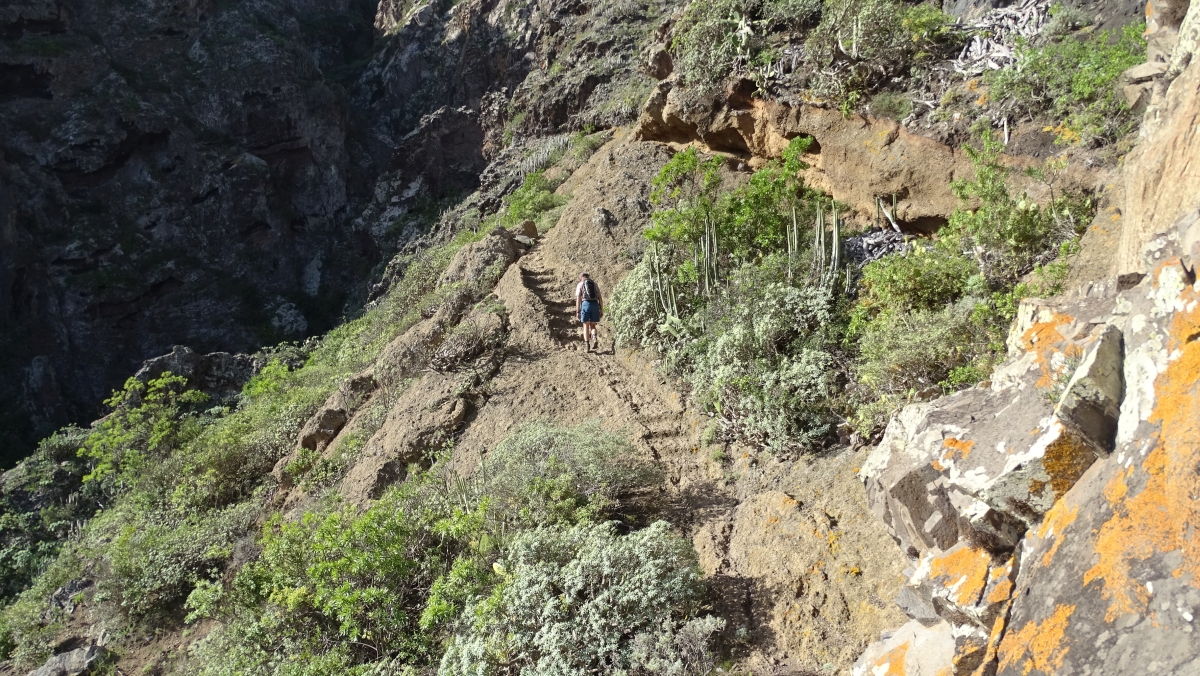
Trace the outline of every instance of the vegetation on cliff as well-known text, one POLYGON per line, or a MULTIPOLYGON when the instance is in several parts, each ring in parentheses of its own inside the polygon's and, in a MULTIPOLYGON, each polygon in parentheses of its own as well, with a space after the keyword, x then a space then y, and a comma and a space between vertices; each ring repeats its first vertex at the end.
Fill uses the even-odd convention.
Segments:
MULTIPOLYGON (((695 401, 718 418, 722 435, 757 442, 777 449, 817 447, 827 442, 839 421, 868 437, 880 429, 892 411, 915 397, 943 393, 984 380, 1003 351, 1003 339, 1020 296, 1061 291, 1069 255, 1093 211, 1090 199, 1057 193, 1047 206, 1011 193, 1007 183, 1008 168, 1000 159, 1002 145, 985 131, 976 146, 965 146, 975 165, 975 177, 952 186, 964 203, 933 242, 916 244, 859 268, 844 259, 837 203, 805 186, 797 177, 808 139, 795 138, 781 159, 756 172, 744 185, 722 192, 718 158, 702 161, 693 149, 679 154, 663 168, 656 182, 658 208, 641 263, 615 290, 612 307, 619 340, 659 350, 666 368, 687 383, 695 401)), ((1052 186, 1062 164, 1029 172, 1052 186)))
MULTIPOLYGON (((109 401, 115 411, 88 433, 66 431, 42 444, 34 461, 50 463, 60 457, 69 474, 48 509, 65 511, 82 522, 100 505, 105 509, 81 527, 70 527, 67 540, 46 538, 46 530, 59 537, 65 534, 43 518, 4 524, 3 537, 14 574, 13 591, 37 579, 0 614, 0 648, 24 664, 44 660, 66 615, 52 592, 75 579, 92 580, 91 600, 119 626, 133 627, 174 616, 196 586, 217 579, 258 517, 272 466, 292 449, 297 430, 341 383, 373 362, 390 341, 455 295, 477 300, 482 287, 491 288, 496 277, 438 286, 438 279, 459 248, 483 235, 467 232, 450 243, 411 255, 400 283, 364 315, 332 331, 310 352, 286 351, 246 385, 239 407, 202 409, 202 395, 183 389, 179 378, 169 374, 145 384, 133 379, 109 401), (68 458, 74 449, 82 448, 78 460, 68 458)), ((410 364, 393 364, 394 373, 378 373, 393 393, 403 388, 410 364)))

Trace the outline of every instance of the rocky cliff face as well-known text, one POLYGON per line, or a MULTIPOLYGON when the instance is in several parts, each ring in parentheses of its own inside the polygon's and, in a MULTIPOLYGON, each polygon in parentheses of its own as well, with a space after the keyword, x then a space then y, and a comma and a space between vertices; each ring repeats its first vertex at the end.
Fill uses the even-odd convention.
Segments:
POLYGON ((269 2, 228 8, 211 3, 154 4, 10 2, 3 11, 3 131, 3 288, 5 424, 27 440, 48 427, 78 419, 137 362, 182 341, 201 348, 248 349, 270 338, 299 337, 324 327, 336 316, 364 261, 379 260, 378 245, 343 228, 352 203, 344 88, 325 72, 371 52, 370 7, 351 3, 305 7, 269 2))
MULTIPOLYGON (((872 508, 910 561, 909 580, 897 600, 912 620, 867 649, 856 664, 854 674, 946 673, 951 674, 1109 673, 1194 673, 1200 648, 1192 630, 1199 597, 1195 564, 1195 468, 1200 444, 1200 349, 1197 313, 1200 294, 1194 267, 1200 256, 1200 216, 1195 179, 1176 157, 1194 141, 1191 109, 1197 104, 1196 64, 1162 84, 1160 106, 1178 114, 1152 130, 1125 169, 1125 185, 1138 187, 1127 195, 1124 247, 1138 245, 1141 260, 1120 263, 1140 271, 1085 285, 1077 294, 1051 301, 1025 300, 1008 339, 1009 359, 980 387, 901 411, 861 472, 872 508), (1145 231, 1168 218, 1175 220, 1150 237, 1145 231)), ((1175 53, 1186 64, 1192 47, 1182 46, 1175 53)), ((1183 29, 1198 19, 1194 5, 1183 29)))
POLYGON ((290 2, 129 4, 30 0, 0 8, 0 220, 0 315, 3 428, 20 441, 5 451, 13 461, 38 438, 64 423, 93 418, 99 401, 143 360, 181 343, 203 350, 244 350, 318 333, 361 303, 372 270, 428 224, 438 200, 474 190, 483 169, 523 128, 546 133, 629 121, 644 89, 633 54, 660 10, 653 5, 605 9, 593 32, 583 6, 568 3, 450 2, 290 2), (551 61, 560 66, 530 82, 525 75, 551 61))

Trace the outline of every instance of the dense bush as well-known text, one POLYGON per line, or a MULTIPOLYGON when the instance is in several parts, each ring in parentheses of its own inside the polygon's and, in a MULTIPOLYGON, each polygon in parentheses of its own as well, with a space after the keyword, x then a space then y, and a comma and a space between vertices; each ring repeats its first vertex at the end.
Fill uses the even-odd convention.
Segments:
POLYGON ((524 425, 484 456, 474 487, 475 500, 487 500, 486 513, 490 526, 500 532, 535 525, 579 523, 609 515, 618 507, 623 494, 645 486, 657 484, 660 478, 656 470, 637 460, 636 450, 625 439, 605 432, 595 423, 586 423, 574 428, 565 429, 540 423, 524 425))
POLYGON ((1118 37, 1105 30, 1090 36, 1067 37, 1060 42, 1051 42, 1042 46, 1024 43, 1017 48, 1017 62, 1013 67, 989 72, 986 79, 995 100, 1008 100, 1015 112, 1033 115, 1045 112, 1051 119, 1061 142, 1092 144, 1114 141, 1129 131, 1135 122, 1127 105, 1115 86, 1121 72, 1145 60, 1144 24, 1126 25, 1118 37))
POLYGON ((924 65, 936 57, 948 55, 961 41, 961 34, 953 29, 954 19, 932 4, 905 5, 897 0, 825 0, 820 23, 805 42, 805 60, 813 72, 813 87, 820 94, 838 100, 847 109, 858 103, 863 94, 895 77, 907 75, 914 66, 924 65))
POLYGON ((540 231, 547 229, 554 224, 545 220, 544 215, 552 213, 566 204, 568 198, 555 194, 556 183, 549 180, 541 170, 527 175, 519 188, 503 198, 504 210, 495 217, 495 224, 506 228, 515 226, 526 220, 533 220, 538 223, 540 231))
POLYGON ((328 505, 292 522, 275 517, 263 528, 260 557, 240 570, 230 585, 210 580, 196 585, 187 603, 190 618, 219 617, 223 625, 195 649, 200 673, 317 675, 442 669, 443 673, 465 673, 456 667, 470 664, 470 673, 517 673, 496 666, 516 659, 531 674, 542 661, 562 668, 554 673, 583 675, 596 665, 712 664, 706 641, 720 623, 694 621, 702 589, 689 543, 660 524, 622 536, 606 523, 624 494, 658 478, 639 463, 629 442, 589 424, 569 430, 535 423, 520 429, 486 455, 481 469, 469 480, 439 470, 417 473, 364 510, 328 505), (630 636, 626 628, 644 629, 642 638, 630 636))
POLYGON ((698 404, 717 413, 741 436, 779 449, 794 444, 813 446, 830 432, 829 403, 835 391, 837 372, 833 347, 839 339, 833 294, 826 288, 789 285, 783 259, 776 254, 758 265, 746 265, 734 272, 728 284, 688 322, 696 337, 670 358, 680 366, 698 404))
POLYGON ((720 158, 704 160, 692 149, 675 155, 655 179, 652 202, 658 207, 645 234, 651 243, 639 265, 614 290, 611 312, 618 340, 661 350, 665 364, 691 387, 693 400, 720 418, 725 433, 777 448, 817 445, 831 430, 835 389, 839 375, 842 316, 836 290, 841 285, 836 228, 824 234, 812 225, 830 202, 802 184, 798 176, 809 140, 797 137, 779 160, 759 170, 742 186, 724 191, 720 158))
MULTIPOLYGON (((503 558, 494 565, 499 581, 487 595, 482 595, 464 610, 458 629, 437 671, 440 676, 510 674, 530 676, 603 673, 659 673, 659 662, 670 664, 681 660, 677 653, 663 659, 660 635, 681 632, 698 610, 703 585, 690 542, 672 533, 667 523, 661 521, 625 536, 619 535, 612 524, 582 524, 570 527, 546 527, 519 533, 505 549, 503 558)), ((720 628, 720 622, 710 620, 702 626, 709 632, 720 628)))
MULTIPOLYGON (((205 659, 203 673, 330 673, 330 667, 347 668, 385 654, 418 664, 429 661, 437 649, 434 640, 417 627, 427 590, 444 566, 436 537, 408 490, 391 491, 361 514, 353 506, 335 509, 325 514, 310 513, 298 522, 286 522, 276 517, 264 527, 260 557, 240 570, 229 594, 236 605, 232 633, 216 637, 211 645, 201 649, 205 659), (284 642, 284 650, 276 649, 275 642, 284 642)), ((202 610, 211 605, 209 588, 198 587, 200 598, 188 600, 191 607, 202 610)))
MULTIPOLYGON (((1092 210, 1091 200, 1073 195, 1051 194, 1051 201, 1043 207, 1023 193, 1018 197, 1011 194, 1006 181, 1010 170, 1000 159, 1003 146, 986 131, 981 137, 979 147, 963 146, 975 167, 975 179, 955 181, 952 185, 955 194, 966 203, 977 200, 979 208, 962 208, 953 213, 945 238, 949 246, 961 251, 972 250, 981 273, 993 288, 1012 288, 1021 277, 1058 256, 1062 244, 1078 237, 1086 226, 1092 210)), ((1051 185, 1066 163, 1051 161, 1047 167, 1026 172, 1029 176, 1045 181, 1051 185)))
POLYGON ((686 84, 703 89, 712 88, 732 73, 736 60, 747 62, 759 55, 764 46, 763 38, 770 28, 795 29, 810 23, 820 11, 820 0, 718 0, 714 2, 691 2, 676 25, 673 47, 678 67, 686 84))
POLYGON ((88 435, 87 431, 76 428, 65 428, 43 440, 35 452, 16 467, 0 476, 0 603, 6 603, 22 591, 50 564, 77 523, 90 518, 105 497, 96 482, 83 483, 82 478, 88 471, 87 463, 78 457, 78 450, 88 435))
MULTIPOLYGON (((85 573, 96 585, 96 601, 116 626, 182 614, 184 601, 197 585, 211 590, 211 581, 219 577, 240 539, 252 532, 255 515, 261 508, 263 484, 275 462, 291 450, 300 427, 342 382, 365 369, 395 337, 421 319, 425 307, 445 301, 437 281, 457 250, 483 233, 460 236, 451 243, 409 256, 402 279, 362 316, 333 330, 293 368, 277 361, 248 382, 238 408, 200 411, 199 398, 189 393, 170 375, 155 387, 133 384, 110 401, 117 409, 80 443, 94 479, 85 485, 105 487, 106 510, 65 543, 56 560, 14 602, 0 612, 0 635, 6 636, 22 665, 44 661, 60 618, 48 596, 58 586, 85 573)), ((403 385, 408 369, 423 365, 388 364, 395 372, 378 372, 391 390, 403 385)), ((472 287, 457 290, 471 297, 479 291, 472 287)))
POLYGON ((869 109, 872 114, 879 117, 889 118, 898 121, 902 121, 912 113, 913 107, 913 100, 908 96, 891 92, 881 92, 870 98, 869 109))
POLYGON ((83 480, 103 482, 109 494, 125 490, 135 480, 143 476, 146 463, 160 460, 197 436, 201 428, 196 418, 188 414, 207 401, 209 397, 202 392, 186 389, 186 377, 172 375, 168 370, 158 378, 145 383, 131 377, 127 380, 122 391, 114 393, 104 404, 113 411, 96 425, 93 432, 87 436, 79 452, 81 456, 91 461, 91 470, 83 480))
MULTIPOLYGON (((976 206, 957 209, 933 246, 918 246, 872 263, 863 270, 857 302, 853 308, 847 340, 858 345, 860 356, 854 368, 854 424, 865 434, 881 427, 892 410, 921 393, 949 391, 985 379, 1002 355, 1003 340, 1019 297, 1036 293, 1044 296, 1060 292, 1066 269, 1065 257, 1091 217, 1091 201, 1068 195, 1053 195, 1049 205, 1038 205, 1026 195, 1012 196, 1007 183, 1008 168, 1000 161, 1000 144, 984 133, 979 147, 965 147, 975 166, 975 178, 954 183, 952 187, 965 204, 974 201, 976 206)), ((1059 165, 1028 172, 1052 185, 1059 165)))

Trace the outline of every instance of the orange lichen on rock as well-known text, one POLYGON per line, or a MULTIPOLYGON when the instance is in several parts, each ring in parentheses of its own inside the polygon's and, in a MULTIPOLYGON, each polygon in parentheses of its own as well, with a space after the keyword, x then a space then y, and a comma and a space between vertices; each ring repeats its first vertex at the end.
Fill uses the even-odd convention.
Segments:
POLYGON ((1076 520, 1079 512, 1079 506, 1072 504, 1072 499, 1068 497, 1057 502, 1047 513, 1037 531, 1038 538, 1044 539, 1048 537, 1054 537, 1054 542, 1041 559, 1041 566, 1049 567, 1063 540, 1063 530, 1076 520))
POLYGON ((984 601, 990 604, 999 604, 1009 599, 1015 586, 1010 576, 1016 560, 1011 556, 1008 561, 1003 565, 993 567, 989 573, 988 585, 990 589, 984 601))
MULTIPOLYGON (((1059 326, 1073 322, 1075 318, 1062 313, 1055 312, 1048 321, 1035 323, 1023 334, 1021 340, 1026 351, 1032 352, 1041 371, 1041 376, 1036 384, 1040 388, 1049 388, 1059 375, 1058 370, 1054 369, 1049 360, 1055 346, 1063 342, 1065 338, 1059 330, 1059 326)), ((1078 347, 1072 345, 1075 353, 1081 352, 1078 347)), ((1079 356, 1068 351, 1064 351, 1069 356, 1079 356)))
POLYGON ((980 597, 987 583, 991 559, 986 550, 970 546, 963 546, 952 549, 947 553, 934 557, 930 562, 930 571, 929 580, 951 591, 950 600, 961 607, 973 605, 980 597))
MULTIPOLYGON (((1099 561, 1083 575, 1085 585, 1096 579, 1104 581, 1103 595, 1111 602, 1105 617, 1109 622, 1124 614, 1145 612, 1150 599, 1150 591, 1132 576, 1132 562, 1145 560, 1156 554, 1180 551, 1182 564, 1172 573, 1177 577, 1186 577, 1189 584, 1200 588, 1200 538, 1188 536, 1190 528, 1200 520, 1200 478, 1194 470, 1200 462, 1200 366, 1200 307, 1193 304, 1191 311, 1177 312, 1172 321, 1166 353, 1177 356, 1155 380, 1156 399, 1150 422, 1161 425, 1157 444, 1144 459, 1143 468, 1149 476, 1144 489, 1129 497, 1128 473, 1117 473, 1103 491, 1112 506, 1113 514, 1099 529, 1095 547, 1099 561)), ((1182 301, 1192 305, 1198 294, 1185 288, 1182 301)))
POLYGON ((906 670, 905 663, 910 643, 906 642, 897 646, 885 654, 875 661, 874 667, 871 671, 872 676, 906 676, 906 670))
POLYGON ((942 457, 943 461, 947 461, 953 459, 963 460, 968 458, 973 449, 975 442, 971 440, 961 440, 955 437, 948 437, 943 440, 943 446, 949 450, 942 457))
POLYGON ((1062 430, 1058 438, 1047 446, 1042 459, 1042 465, 1050 479, 1049 483, 1056 497, 1061 497, 1071 488, 1096 459, 1095 453, 1089 445, 1076 435, 1066 430, 1062 430))
POLYGON ((999 646, 1007 628, 1008 612, 1011 602, 1005 602, 1005 606, 1001 610, 994 622, 990 633, 985 654, 982 662, 972 674, 972 676, 990 676, 996 672, 995 663, 999 646))
POLYGON ((997 652, 1000 660, 999 671, 1004 671, 1007 667, 1020 665, 1022 674, 1028 675, 1035 669, 1042 673, 1053 674, 1059 671, 1070 648, 1064 641, 1066 629, 1071 615, 1075 609, 1075 605, 1058 604, 1052 614, 1040 623, 1029 622, 1018 631, 1011 631, 1006 634, 1000 644, 997 652))

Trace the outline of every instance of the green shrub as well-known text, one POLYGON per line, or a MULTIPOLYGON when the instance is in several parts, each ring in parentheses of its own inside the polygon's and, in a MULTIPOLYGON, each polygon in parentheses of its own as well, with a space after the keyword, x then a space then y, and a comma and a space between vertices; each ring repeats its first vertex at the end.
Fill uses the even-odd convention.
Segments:
POLYGON ((488 501, 487 512, 491 527, 501 531, 519 527, 577 523, 596 519, 612 513, 622 495, 659 482, 661 477, 655 469, 637 459, 637 451, 627 439, 606 432, 594 421, 569 429, 536 422, 524 425, 484 456, 478 475, 477 494, 488 501))
POLYGON ((200 427, 185 414, 209 399, 203 392, 186 389, 187 379, 181 376, 174 376, 169 371, 146 383, 130 377, 126 382, 123 391, 114 393, 105 403, 113 412, 101 420, 85 441, 79 453, 93 463, 91 471, 83 481, 104 481, 112 492, 125 487, 141 474, 145 463, 164 457, 197 435, 200 427))
POLYGON ((944 240, 931 247, 915 246, 905 253, 885 257, 864 267, 859 284, 859 298, 852 313, 850 336, 857 336, 870 320, 886 312, 905 312, 913 310, 933 310, 957 300, 963 296, 972 282, 979 285, 977 264, 944 240))
MULTIPOLYGON (((1009 190, 1007 180, 1010 169, 1000 159, 1003 146, 986 131, 978 148, 968 145, 963 146, 975 166, 974 180, 963 179, 951 183, 955 194, 966 203, 976 200, 979 208, 960 208, 952 214, 946 235, 951 245, 975 251, 980 270, 994 289, 1012 288, 1021 276, 1054 259, 1063 244, 1078 237, 1091 219, 1092 205, 1089 199, 1071 195, 1052 196, 1049 205, 1041 206, 1024 194, 1016 198, 1009 190)), ((1065 169, 1065 164, 1057 164, 1048 170, 1037 170, 1026 173, 1052 184, 1055 172, 1065 169)))
POLYGON ((54 647, 61 639, 60 633, 68 618, 63 607, 51 599, 54 592, 68 583, 83 578, 85 562, 77 542, 68 538, 58 554, 40 573, 31 584, 0 612, 0 659, 9 660, 11 665, 39 666, 53 654, 54 647))
POLYGON ((34 453, 0 478, 0 604, 6 603, 22 591, 52 562, 76 523, 92 516, 104 496, 95 481, 84 485, 81 479, 88 470, 77 454, 89 432, 81 429, 69 427, 55 433, 41 442, 34 453))
POLYGON ((620 536, 612 524, 584 524, 568 527, 546 527, 517 534, 494 569, 500 583, 465 609, 457 631, 441 661, 439 675, 520 673, 530 676, 555 674, 620 673, 627 669, 681 661, 673 636, 686 631, 706 637, 723 625, 719 620, 688 626, 699 609, 703 591, 700 574, 690 542, 670 532, 669 524, 659 521, 643 530, 620 536))
POLYGON ((281 388, 290 370, 287 365, 278 359, 272 359, 256 374, 243 385, 243 396, 252 399, 267 394, 278 392, 281 388))
POLYGON ((1047 38, 1060 38, 1084 27, 1091 25, 1093 21, 1092 17, 1080 9, 1076 7, 1055 3, 1049 9, 1049 19, 1042 29, 1040 36, 1047 38))
POLYGON ((92 521, 89 534, 98 542, 108 541, 87 553, 101 562, 108 573, 97 581, 97 590, 101 599, 111 598, 128 614, 138 619, 153 616, 171 616, 190 594, 197 580, 218 577, 233 552, 233 543, 251 531, 259 512, 258 504, 242 503, 200 515, 190 515, 173 511, 150 513, 136 511, 129 503, 105 512, 92 521))
POLYGON ((546 178, 543 172, 534 172, 526 176, 521 186, 515 191, 504 198, 505 209, 502 218, 502 223, 507 226, 516 224, 527 219, 533 219, 545 212, 565 204, 567 199, 554 193, 555 186, 546 178))
MULTIPOLYGON (((276 516, 263 527, 260 556, 239 571, 230 589, 221 593, 231 600, 226 625, 197 649, 202 664, 200 674, 247 673, 331 674, 384 655, 398 657, 406 663, 427 663, 437 648, 431 636, 421 631, 418 623, 427 590, 442 569, 441 550, 409 489, 391 490, 364 512, 348 506, 321 513, 308 513, 298 522, 287 522, 276 516)), ((206 586, 198 586, 188 604, 208 615, 216 614, 205 602, 217 592, 206 586)))
POLYGON ((820 13, 820 0, 718 0, 714 2, 691 2, 676 25, 672 49, 684 84, 704 90, 712 89, 733 72, 736 60, 761 62, 765 34, 770 28, 796 29, 808 24, 820 13))
POLYGON ((1123 71, 1143 61, 1145 57, 1144 23, 1124 27, 1119 36, 1103 30, 1092 36, 1071 37, 1039 47, 1027 43, 1017 46, 1017 63, 1013 67, 989 72, 985 79, 995 100, 1009 100, 1017 113, 1037 114, 1043 113, 1051 119, 1060 142, 1093 145, 1114 141, 1130 131, 1136 122, 1122 96, 1116 91, 1115 83, 1123 71))
POLYGON ((818 94, 852 105, 865 93, 895 77, 906 75, 912 67, 926 63, 953 50, 960 41, 960 34, 953 30, 954 19, 930 3, 906 7, 896 0, 825 0, 820 23, 810 34, 805 44, 805 58, 813 73, 812 85, 818 94))
POLYGON ((934 309, 888 312, 879 320, 871 323, 861 341, 860 347, 863 360, 856 372, 858 382, 871 388, 873 393, 894 397, 905 396, 946 382, 953 369, 970 365, 977 360, 990 358, 991 338, 985 327, 972 320, 977 301, 969 300, 934 309))
POLYGON ((660 301, 656 289, 652 251, 644 255, 635 267, 615 287, 608 304, 607 310, 612 321, 616 341, 624 345, 639 346, 665 352, 671 340, 670 334, 659 329, 665 319, 659 308, 660 301))
MULTIPOLYGON (((1001 145, 985 132, 980 148, 964 147, 975 164, 976 177, 951 185, 963 203, 976 203, 956 210, 932 247, 917 246, 903 254, 893 254, 864 267, 859 296, 852 311, 847 343, 857 344, 859 356, 854 368, 854 425, 866 435, 882 426, 890 413, 919 394, 949 391, 984 380, 1003 353, 1003 340, 1020 297, 1030 294, 1048 295, 1061 291, 1069 267, 1065 259, 1076 250, 1081 227, 1091 219, 1091 201, 1077 196, 1052 194, 1050 203, 1041 207, 1026 196, 1012 197, 1007 183, 1008 167, 1000 161, 1001 145)), ((1051 186, 1066 165, 1050 163, 1045 167, 1025 173, 1051 186)))
POLYGON ((912 112, 913 104, 912 99, 906 95, 889 92, 882 92, 872 97, 869 103, 870 111, 875 115, 899 121, 907 117, 912 112))

